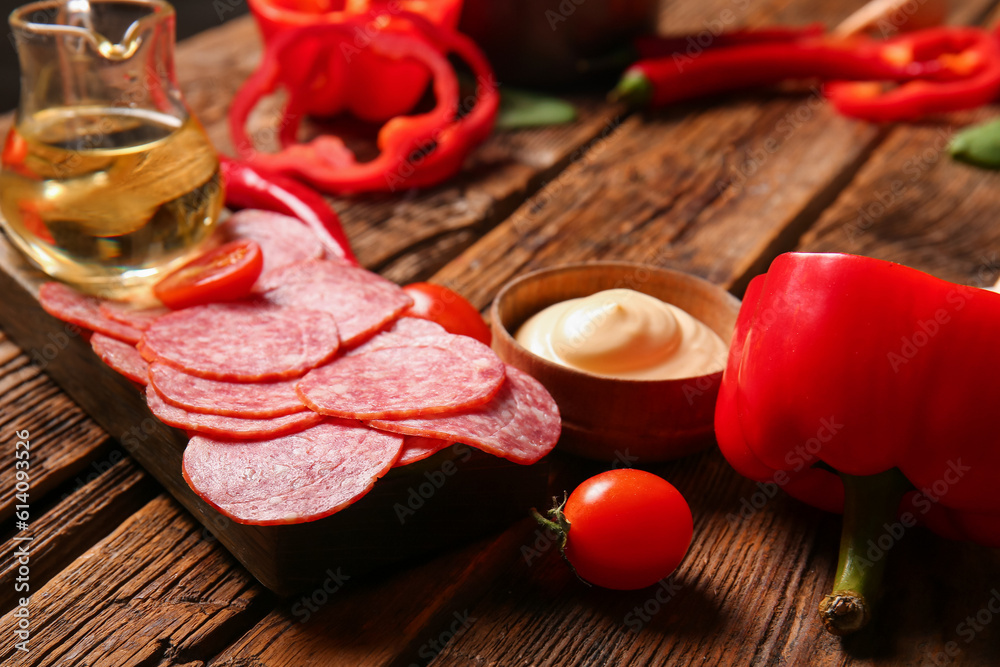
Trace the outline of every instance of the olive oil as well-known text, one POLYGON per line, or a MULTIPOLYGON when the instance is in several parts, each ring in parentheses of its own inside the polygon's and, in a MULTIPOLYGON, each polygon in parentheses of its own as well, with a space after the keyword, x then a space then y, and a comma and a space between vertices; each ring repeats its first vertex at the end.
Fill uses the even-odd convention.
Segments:
POLYGON ((122 108, 77 107, 46 110, 18 122, 7 137, 0 176, 0 210, 9 238, 48 274, 91 293, 112 297, 124 297, 147 288, 165 272, 189 258, 211 234, 220 212, 223 198, 217 156, 194 117, 181 118, 148 110, 122 108))

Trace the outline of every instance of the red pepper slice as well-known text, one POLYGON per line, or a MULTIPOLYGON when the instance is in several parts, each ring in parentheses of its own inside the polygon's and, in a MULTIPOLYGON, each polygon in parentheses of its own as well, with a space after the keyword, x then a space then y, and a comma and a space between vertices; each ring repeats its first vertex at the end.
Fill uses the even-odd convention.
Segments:
POLYGON ((486 57, 471 39, 457 32, 439 29, 421 16, 413 15, 408 18, 444 51, 458 55, 471 69, 477 85, 477 98, 472 109, 460 109, 465 115, 444 127, 434 138, 437 148, 417 161, 410 158, 413 166, 411 175, 406 175, 407 168, 403 165, 398 172, 391 174, 387 178, 390 190, 434 185, 449 178, 459 171, 471 150, 490 136, 500 105, 499 84, 486 57))
MULTIPOLYGON (((369 47, 390 58, 416 58, 432 71, 437 104, 433 110, 416 116, 395 118, 386 123, 379 132, 378 143, 382 152, 374 160, 359 164, 339 138, 322 135, 308 144, 292 145, 276 154, 252 154, 254 163, 270 171, 301 178, 326 192, 357 192, 387 189, 387 178, 392 172, 405 166, 410 156, 433 140, 436 133, 451 121, 458 109, 458 82, 453 70, 441 53, 424 39, 411 35, 378 33, 369 47)), ((248 88, 266 82, 263 92, 270 92, 276 86, 279 76, 277 65, 282 51, 306 40, 329 38, 331 34, 343 31, 347 26, 309 26, 284 33, 283 40, 274 43, 275 59, 263 62, 248 88), (271 76, 266 81, 264 75, 269 69, 271 76)), ((233 116, 230 121, 235 124, 232 129, 239 145, 249 145, 240 116, 233 116)), ((300 92, 292 88, 289 92, 290 106, 295 105, 300 92)))
MULTIPOLYGON (((421 34, 376 33, 368 47, 388 59, 410 59, 421 63, 432 72, 437 105, 429 112, 415 116, 394 118, 384 125, 378 136, 380 155, 369 162, 359 163, 338 137, 321 136, 306 145, 291 145, 276 154, 257 154, 245 129, 246 120, 259 99, 274 90, 279 83, 284 52, 310 40, 336 44, 335 36, 350 28, 350 24, 304 26, 284 33, 269 46, 261 65, 238 93, 231 109, 230 122, 235 144, 242 154, 264 169, 303 179, 321 190, 333 193, 395 190, 402 187, 417 187, 436 184, 457 172, 472 149, 489 136, 499 105, 497 86, 486 58, 469 39, 455 32, 439 28, 420 16, 400 11, 393 14, 412 23, 421 34), (466 60, 472 69, 479 87, 478 99, 471 111, 456 120, 459 111, 457 77, 442 51, 454 52, 466 60)), ((292 86, 289 90, 289 109, 302 108, 298 99, 304 92, 292 86)), ((287 123, 297 123, 297 118, 286 118, 287 123)), ((310 63, 299 63, 304 70, 310 63)))
MULTIPOLYGON (((371 30, 408 33, 413 29, 405 19, 397 18, 398 10, 418 13, 437 25, 451 29, 457 26, 463 0, 356 0, 333 2, 326 0, 249 0, 249 6, 268 46, 285 30, 312 24, 336 24, 361 18, 365 23, 359 30, 344 35, 319 63, 312 75, 306 79, 306 94, 302 100, 304 113, 328 117, 345 110, 366 121, 383 122, 392 117, 409 112, 422 96, 430 75, 419 63, 388 60, 368 50, 365 43, 371 30)), ((285 63, 292 72, 302 61, 292 57, 285 63)))
POLYGON ((354 265, 359 265, 337 215, 321 195, 305 185, 279 175, 267 174, 251 166, 220 155, 220 168, 225 188, 227 206, 234 208, 258 208, 277 212, 297 218, 309 227, 322 241, 327 252, 354 265))
POLYGON ((886 50, 901 62, 927 61, 927 79, 908 82, 890 90, 884 90, 882 84, 874 81, 856 82, 832 82, 826 85, 824 92, 836 109, 845 115, 877 122, 910 121, 937 114, 979 107, 997 100, 1000 95, 1000 40, 995 34, 979 28, 935 28, 893 39, 895 52, 886 50))

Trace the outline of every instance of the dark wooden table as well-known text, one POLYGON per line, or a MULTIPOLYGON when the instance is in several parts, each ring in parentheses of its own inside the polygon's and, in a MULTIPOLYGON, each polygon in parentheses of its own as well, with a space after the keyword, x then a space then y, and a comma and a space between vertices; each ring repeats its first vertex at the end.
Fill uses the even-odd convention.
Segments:
MULTIPOLYGON (((814 610, 832 582, 840 521, 779 494, 753 513, 738 514, 760 489, 732 471, 715 449, 655 469, 689 498, 695 518, 695 540, 683 565, 665 587, 626 594, 587 588, 572 577, 553 545, 527 518, 486 540, 375 575, 352 577, 303 598, 280 600, 260 586, 216 541, 120 448, 117 433, 105 433, 46 376, 43 350, 20 349, 0 335, 0 515, 4 545, 0 568, 0 662, 15 665, 229 665, 233 666, 588 665, 720 664, 1000 665, 1000 618, 988 605, 1000 596, 1000 552, 910 531, 893 547, 882 607, 872 627, 845 642, 823 633, 814 610), (18 563, 15 559, 15 431, 30 430, 32 443, 29 652, 16 651, 18 563)), ((748 281, 784 250, 844 251, 895 260, 963 284, 990 285, 1000 276, 1000 176, 951 162, 943 149, 956 127, 996 113, 993 109, 907 126, 876 126, 839 117, 811 91, 740 96, 648 114, 630 114, 595 97, 580 97, 580 120, 566 127, 495 134, 460 178, 431 191, 336 201, 362 263, 401 283, 428 278, 450 285, 484 309, 503 282, 527 270, 587 259, 626 259, 690 271, 741 294, 748 281)), ((229 148, 224 118, 230 98, 260 56, 251 21, 241 18, 187 40, 178 48, 178 69, 187 99, 222 151, 229 148)), ((675 33, 771 23, 839 22, 856 2, 669 0, 663 11, 663 28, 675 33)), ((998 14, 991 0, 955 1, 952 22, 989 24, 998 14)), ((601 467, 557 455, 558 485, 572 485, 601 467)))

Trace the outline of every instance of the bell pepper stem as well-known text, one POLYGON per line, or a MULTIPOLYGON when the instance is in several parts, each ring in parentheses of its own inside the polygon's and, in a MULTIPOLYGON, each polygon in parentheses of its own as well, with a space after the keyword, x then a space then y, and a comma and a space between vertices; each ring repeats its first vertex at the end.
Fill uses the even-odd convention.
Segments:
POLYGON ((860 630, 870 621, 873 605, 878 597, 888 555, 885 549, 878 546, 879 538, 886 534, 887 526, 895 520, 902 497, 909 487, 909 483, 898 469, 894 468, 884 472, 869 476, 856 476, 839 473, 844 485, 845 499, 839 558, 833 591, 820 602, 819 611, 824 627, 833 634, 843 636, 860 630))

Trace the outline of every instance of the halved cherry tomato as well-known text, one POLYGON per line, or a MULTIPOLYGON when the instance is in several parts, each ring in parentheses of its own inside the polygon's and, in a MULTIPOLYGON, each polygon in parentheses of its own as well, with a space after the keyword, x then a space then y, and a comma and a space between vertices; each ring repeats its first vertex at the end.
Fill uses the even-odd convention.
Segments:
POLYGON ((32 234, 37 238, 51 245, 55 246, 56 242, 39 211, 39 206, 37 201, 31 200, 18 201, 18 209, 21 216, 22 223, 26 230, 32 234))
POLYGON ((249 294, 263 267, 263 256, 259 246, 255 241, 239 240, 225 244, 198 257, 167 275, 153 287, 154 296, 169 308, 178 309, 209 303, 229 301, 241 298, 249 294))
POLYGON ((11 127, 7 134, 2 153, 2 163, 5 168, 12 169, 23 165, 27 157, 28 148, 27 143, 23 136, 18 132, 15 127, 11 127))
POLYGON ((479 312, 469 301, 449 288, 431 283, 414 283, 403 287, 404 291, 414 300, 414 305, 403 315, 425 319, 438 323, 450 333, 472 337, 487 345, 491 344, 491 332, 479 312))
POLYGON ((550 513, 556 518, 557 530, 566 534, 563 554, 581 578, 595 585, 618 590, 632 590, 648 587, 669 576, 681 562, 691 542, 693 525, 689 506, 678 490, 667 481, 651 473, 632 469, 616 469, 591 477, 575 489, 560 512, 558 508, 550 513))

